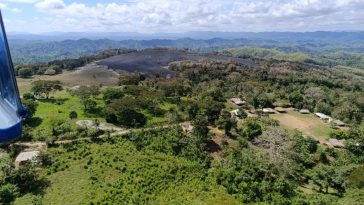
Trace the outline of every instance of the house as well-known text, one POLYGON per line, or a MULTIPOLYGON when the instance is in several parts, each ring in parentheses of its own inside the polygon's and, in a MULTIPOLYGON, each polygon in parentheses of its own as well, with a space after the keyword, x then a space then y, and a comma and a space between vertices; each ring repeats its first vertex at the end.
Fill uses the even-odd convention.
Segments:
POLYGON ((330 145, 336 148, 344 148, 345 146, 345 144, 346 140, 344 139, 340 140, 336 139, 329 139, 329 141, 330 145))
POLYGON ((183 131, 186 132, 192 132, 193 128, 194 128, 190 122, 183 122, 185 123, 181 123, 180 126, 181 126, 183 131))
POLYGON ((25 164, 30 161, 34 159, 39 155, 39 151, 30 151, 26 152, 22 152, 16 157, 15 162, 15 167, 19 168, 20 166, 25 164))
POLYGON ((299 112, 302 114, 310 114, 310 111, 307 109, 301 109, 299 112))
POLYGON ((285 113, 288 111, 284 108, 280 107, 276 107, 275 109, 274 107, 274 110, 280 113, 285 113))
POLYGON ((244 115, 243 114, 241 110, 240 109, 236 109, 230 112, 232 116, 234 116, 240 118, 244 115))
POLYGON ((236 105, 241 106, 247 103, 239 98, 231 98, 230 101, 236 105))
POLYGON ((344 127, 347 125, 345 123, 340 120, 337 120, 333 121, 334 124, 339 127, 344 127))
POLYGON ((331 122, 332 120, 333 119, 329 116, 322 113, 316 113, 314 114, 322 120, 326 122, 331 122))
POLYGON ((256 115, 254 111, 245 111, 245 112, 247 116, 247 117, 254 118, 258 118, 259 116, 257 114, 256 115))
POLYGON ((263 113, 268 114, 275 114, 276 112, 274 109, 270 108, 263 108, 262 112, 263 110, 263 113))

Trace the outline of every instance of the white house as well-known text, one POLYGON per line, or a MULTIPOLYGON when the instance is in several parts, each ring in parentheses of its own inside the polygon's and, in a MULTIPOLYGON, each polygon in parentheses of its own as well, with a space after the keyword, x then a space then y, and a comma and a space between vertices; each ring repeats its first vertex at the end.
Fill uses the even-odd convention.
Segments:
POLYGON ((333 119, 329 116, 322 113, 316 113, 314 114, 322 120, 327 122, 331 122, 333 119))

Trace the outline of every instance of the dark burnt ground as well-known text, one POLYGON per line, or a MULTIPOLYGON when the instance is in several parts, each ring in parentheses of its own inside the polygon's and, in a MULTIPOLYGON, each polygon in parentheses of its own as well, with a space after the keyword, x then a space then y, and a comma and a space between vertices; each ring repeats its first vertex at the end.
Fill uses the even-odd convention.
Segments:
POLYGON ((99 65, 105 65, 114 70, 119 71, 138 72, 154 74, 158 73, 163 75, 172 74, 175 72, 167 69, 168 64, 172 62, 179 61, 190 60, 195 61, 207 59, 215 59, 220 60, 231 61, 239 64, 243 64, 251 67, 255 67, 255 62, 251 59, 238 58, 215 54, 211 54, 193 53, 183 50, 171 49, 145 49, 145 50, 124 54, 105 59, 98 62, 99 65))

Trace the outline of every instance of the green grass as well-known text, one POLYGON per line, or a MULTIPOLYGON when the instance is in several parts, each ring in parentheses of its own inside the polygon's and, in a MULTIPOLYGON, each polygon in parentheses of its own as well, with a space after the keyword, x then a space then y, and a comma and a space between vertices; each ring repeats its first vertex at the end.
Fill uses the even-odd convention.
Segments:
POLYGON ((279 121, 280 121, 280 126, 285 129, 292 130, 296 129, 302 132, 304 133, 302 134, 308 135, 314 137, 319 140, 327 140, 329 137, 330 133, 334 131, 330 126, 330 125, 325 123, 318 118, 313 114, 301 114, 298 112, 294 111, 290 111, 284 114, 275 114, 271 115, 271 117, 279 121))
MULTIPOLYGON (((76 144, 69 147, 49 148, 49 150, 53 155, 53 165, 41 172, 48 178, 50 185, 45 191, 43 198, 43 204, 87 204, 91 201, 97 203, 107 202, 110 204, 161 204, 239 204, 232 196, 228 195, 223 187, 217 185, 215 181, 206 176, 206 170, 197 163, 187 160, 183 158, 155 152, 149 150, 143 151, 137 151, 131 143, 120 139, 116 141, 110 142, 105 141, 101 143, 88 143, 76 144)), ((15 202, 16 205, 23 204, 29 204, 29 196, 24 196, 15 202)))
MULTIPOLYGON (((77 125, 74 123, 78 120, 93 119, 97 119, 101 122, 105 122, 105 118, 99 113, 93 114, 86 114, 83 110, 83 106, 79 98, 71 95, 66 91, 62 91, 53 94, 52 99, 48 100, 38 100, 38 107, 36 112, 33 118, 32 127, 33 127, 32 132, 36 139, 44 139, 44 136, 48 136, 53 126, 54 121, 58 121, 62 120, 68 122, 72 128, 76 128, 77 125), (69 113, 72 111, 76 111, 79 117, 75 120, 71 120, 69 117, 69 113)), ((100 98, 96 99, 99 107, 103 107, 105 102, 100 98)))

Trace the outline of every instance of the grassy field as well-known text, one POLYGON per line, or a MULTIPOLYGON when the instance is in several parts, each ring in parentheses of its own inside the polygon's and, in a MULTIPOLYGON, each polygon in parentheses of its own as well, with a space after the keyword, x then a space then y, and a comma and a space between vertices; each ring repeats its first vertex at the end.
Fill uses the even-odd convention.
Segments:
POLYGON ((281 114, 273 114, 269 116, 279 121, 282 128, 289 129, 287 130, 292 130, 296 129, 302 132, 303 132, 304 135, 308 135, 314 137, 318 140, 320 140, 325 141, 329 136, 329 135, 333 130, 330 126, 312 114, 300 114, 299 112, 293 111, 289 111, 289 112, 281 114))
MULTIPOLYGON (((206 204, 238 204, 234 198, 226 193, 225 189, 218 185, 207 177, 204 169, 197 163, 181 158, 151 151, 136 151, 135 146, 128 142, 120 139, 112 142, 75 144, 69 147, 49 148, 54 157, 52 166, 42 172, 49 180, 50 186, 44 190, 43 204, 66 204, 70 205, 75 204, 92 204, 89 202, 109 204, 195 204, 201 205, 206 204)), ((15 201, 14 205, 30 204, 31 197, 27 195, 15 201)))
POLYGON ((25 78, 17 78, 17 80, 20 92, 21 93, 29 92, 31 87, 31 82, 38 80, 58 80, 62 82, 63 86, 68 88, 80 85, 97 85, 112 86, 117 85, 119 75, 114 71, 103 68, 96 67, 93 65, 87 65, 80 70, 72 71, 73 72, 68 71, 64 71, 64 73, 58 75, 50 76, 43 75, 41 76, 34 76, 31 78, 23 79, 25 78))

